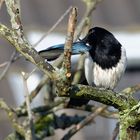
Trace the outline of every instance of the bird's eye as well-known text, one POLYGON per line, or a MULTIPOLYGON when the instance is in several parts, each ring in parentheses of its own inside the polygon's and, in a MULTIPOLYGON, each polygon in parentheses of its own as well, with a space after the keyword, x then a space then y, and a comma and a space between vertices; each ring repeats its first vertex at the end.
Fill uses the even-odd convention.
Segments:
POLYGON ((90 46, 89 43, 86 43, 87 46, 90 46))
POLYGON ((91 28, 89 31, 89 34, 93 34, 94 32, 93 28, 92 30, 91 28))

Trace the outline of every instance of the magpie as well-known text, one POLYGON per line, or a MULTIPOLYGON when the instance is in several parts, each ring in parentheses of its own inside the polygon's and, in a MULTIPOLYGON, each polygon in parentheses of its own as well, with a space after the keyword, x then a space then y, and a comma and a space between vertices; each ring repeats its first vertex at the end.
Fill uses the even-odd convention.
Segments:
MULTIPOLYGON (((73 55, 82 53, 86 53, 86 56, 84 64, 85 75, 88 85, 93 86, 94 86, 106 89, 114 90, 121 78, 126 68, 127 60, 126 53, 125 49, 114 36, 112 33, 103 28, 99 27, 96 27, 89 29, 88 33, 84 38, 79 40, 79 41, 73 43, 72 52, 73 55)), ((39 52, 40 55, 48 60, 53 60, 57 58, 64 50, 64 44, 60 44, 48 48, 39 52)), ((85 99, 84 100, 78 99, 70 99, 69 106, 76 105, 76 106, 80 106, 87 103, 89 101, 85 99)))

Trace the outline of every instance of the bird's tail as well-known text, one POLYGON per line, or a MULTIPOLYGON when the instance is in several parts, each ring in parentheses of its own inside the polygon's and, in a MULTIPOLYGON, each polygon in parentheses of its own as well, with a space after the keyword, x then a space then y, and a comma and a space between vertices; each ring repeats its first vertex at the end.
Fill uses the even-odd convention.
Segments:
POLYGON ((39 52, 40 56, 41 56, 49 61, 55 60, 56 59, 63 53, 64 49, 64 44, 60 44, 58 45, 52 46, 44 50, 40 51, 39 52))

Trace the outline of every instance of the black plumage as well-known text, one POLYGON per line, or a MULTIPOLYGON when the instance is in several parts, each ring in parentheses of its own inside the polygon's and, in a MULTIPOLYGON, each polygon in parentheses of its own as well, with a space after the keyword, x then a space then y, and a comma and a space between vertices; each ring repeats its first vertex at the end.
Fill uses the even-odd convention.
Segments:
POLYGON ((84 42, 90 44, 88 45, 92 46, 90 50, 89 49, 89 53, 93 60, 104 69, 108 69, 112 67, 115 67, 119 61, 121 56, 121 45, 118 41, 114 36, 113 34, 106 30, 100 27, 97 27, 90 29, 87 35, 83 40, 84 42))

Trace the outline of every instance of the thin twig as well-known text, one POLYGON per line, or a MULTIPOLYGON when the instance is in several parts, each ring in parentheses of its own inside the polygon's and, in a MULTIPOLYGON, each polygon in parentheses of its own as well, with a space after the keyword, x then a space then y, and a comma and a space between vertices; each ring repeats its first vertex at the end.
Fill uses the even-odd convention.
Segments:
POLYGON ((119 133, 119 122, 117 122, 116 125, 115 130, 114 128, 113 134, 111 140, 116 140, 117 137, 119 133))
POLYGON ((89 115, 83 120, 71 129, 70 129, 66 135, 61 139, 63 140, 68 140, 77 132, 81 129, 88 124, 93 121, 94 118, 98 115, 104 110, 108 107, 105 105, 104 105, 100 107, 95 110, 95 112, 94 112, 89 115))
POLYGON ((76 41, 79 37, 81 33, 84 28, 84 27, 89 19, 92 13, 95 9, 98 3, 102 1, 103 0, 85 0, 84 2, 86 3, 86 7, 87 7, 86 11, 81 21, 80 21, 78 26, 77 26, 74 38, 74 41, 76 41))
POLYGON ((29 140, 35 140, 35 135, 33 122, 33 118, 31 109, 30 102, 29 93, 27 85, 27 78, 25 73, 23 71, 22 73, 24 86, 25 88, 25 92, 24 90, 25 96, 24 94, 26 103, 28 117, 29 123, 28 134, 25 136, 29 138, 29 140))
MULTIPOLYGON (((35 114, 36 113, 45 115, 51 113, 56 112, 58 110, 64 109, 64 102, 67 100, 64 98, 59 99, 58 101, 52 102, 48 105, 39 106, 32 109, 32 112, 35 114)), ((18 110, 17 112, 16 110, 18 117, 27 116, 27 110, 21 111, 23 110, 18 110)))
POLYGON ((140 91, 140 84, 139 84, 129 87, 126 88, 121 91, 123 93, 127 95, 131 95, 139 91, 140 91))
POLYGON ((20 39, 19 37, 19 41, 21 38, 24 38, 23 32, 23 28, 20 17, 20 4, 19 0, 5 0, 5 2, 7 9, 8 13, 10 16, 11 23, 12 27, 12 29, 16 31, 17 35, 21 37, 20 39))
POLYGON ((15 50, 12 54, 10 59, 7 63, 5 68, 1 74, 0 75, 0 80, 2 80, 4 78, 8 71, 11 65, 14 61, 12 60, 14 60, 17 53, 15 50))
MULTIPOLYGON (((40 82, 35 89, 31 92, 29 96, 30 102, 32 102, 32 101, 38 94, 42 87, 46 84, 47 84, 47 81, 48 79, 45 75, 41 80, 40 82)), ((24 101, 23 104, 20 106, 21 107, 16 110, 22 110, 20 109, 24 108, 26 103, 24 101)))
POLYGON ((65 17, 70 11, 72 8, 72 6, 71 6, 64 12, 63 16, 62 14, 61 16, 54 25, 50 28, 48 32, 43 35, 34 45, 33 43, 33 47, 35 47, 43 40, 55 29, 58 25, 65 17))
POLYGON ((76 8, 72 8, 69 18, 68 24, 68 28, 66 40, 64 50, 64 56, 63 63, 63 67, 66 71, 65 75, 67 76, 65 77, 69 79, 71 76, 71 57, 72 47, 73 39, 75 28, 76 23, 77 19, 77 10, 76 8))
POLYGON ((30 73, 26 73, 26 78, 28 79, 37 69, 37 67, 35 67, 30 73))
POLYGON ((4 2, 4 0, 0 0, 0 10, 4 2))
POLYGON ((60 80, 56 81, 56 86, 59 91, 58 90, 59 95, 60 93, 63 94, 67 94, 69 90, 71 83, 71 59, 72 47, 73 39, 75 28, 77 17, 77 10, 76 8, 72 8, 71 11, 69 18, 68 25, 67 33, 64 49, 64 54, 62 68, 59 72, 57 80, 58 79, 62 79, 64 80, 60 80), (64 85, 66 86, 63 86, 64 85))
POLYGON ((8 63, 8 61, 5 62, 4 61, 1 65, 0 63, 0 68, 5 67, 8 63))
POLYGON ((48 77, 44 76, 40 82, 35 89, 35 90, 32 91, 30 95, 30 102, 32 102, 32 101, 38 94, 42 87, 46 84, 47 84, 48 77))
POLYGON ((17 51, 21 53, 25 58, 34 64, 38 67, 46 74, 51 78, 54 78, 53 75, 55 72, 55 68, 51 65, 45 61, 46 60, 42 58, 35 49, 31 48, 31 46, 24 37, 22 38, 15 33, 15 31, 11 30, 7 27, 4 25, 0 24, 0 34, 6 39, 15 47, 17 51))
POLYGON ((0 25, 0 34, 8 40, 17 50, 18 51, 26 58, 30 61, 35 64, 42 70, 51 78, 53 77, 53 74, 54 70, 53 66, 46 62, 45 63, 45 59, 44 59, 39 55, 35 49, 33 49, 26 39, 23 32, 23 28, 20 17, 20 10, 19 1, 15 0, 5 0, 6 6, 7 6, 7 10, 10 16, 12 28, 14 30, 11 30, 5 26, 1 24, 0 25))
POLYGON ((20 135, 25 136, 26 130, 25 132, 25 128, 21 125, 23 124, 21 124, 17 121, 17 117, 15 112, 9 107, 3 99, 0 99, 0 109, 2 109, 7 112, 9 119, 11 122, 13 126, 13 127, 20 135))
POLYGON ((61 68, 60 67, 62 66, 64 54, 61 54, 58 59, 55 60, 52 65, 55 67, 61 68))
POLYGON ((25 73, 23 72, 22 71, 23 81, 25 89, 25 93, 24 91, 25 95, 24 93, 26 103, 28 116, 30 121, 32 120, 32 114, 30 104, 29 93, 27 85, 27 78, 25 73))
MULTIPOLYGON (((118 119, 119 117, 119 115, 117 111, 113 112, 106 109, 107 110, 105 110, 99 114, 101 117, 113 119, 118 119)), ((73 109, 82 110, 83 111, 94 112, 98 107, 97 106, 86 104, 88 105, 86 105, 79 107, 74 106, 73 109)), ((67 106, 66 107, 67 109, 67 106)))

